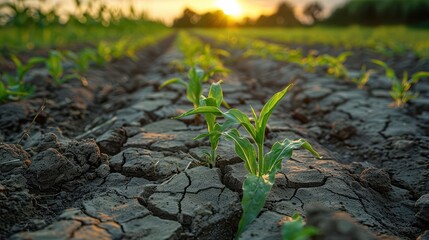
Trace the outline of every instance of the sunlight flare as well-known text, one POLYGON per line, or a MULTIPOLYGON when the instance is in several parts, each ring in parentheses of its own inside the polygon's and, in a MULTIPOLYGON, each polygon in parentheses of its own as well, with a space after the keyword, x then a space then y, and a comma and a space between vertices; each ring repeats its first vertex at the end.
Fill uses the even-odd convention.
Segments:
POLYGON ((217 5, 225 14, 233 16, 239 16, 243 13, 242 8, 239 3, 235 0, 216 0, 217 4, 217 5))

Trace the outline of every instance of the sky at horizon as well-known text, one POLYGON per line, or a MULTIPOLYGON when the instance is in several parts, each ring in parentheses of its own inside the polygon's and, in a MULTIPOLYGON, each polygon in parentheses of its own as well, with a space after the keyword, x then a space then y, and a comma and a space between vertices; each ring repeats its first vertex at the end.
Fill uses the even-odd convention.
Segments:
MULTIPOLYGON (((150 17, 154 19, 159 20, 168 24, 172 23, 174 19, 180 16, 185 8, 190 8, 199 13, 202 13, 219 9, 219 0, 144 0, 104 0, 109 6, 122 9, 126 12, 132 3, 138 11, 143 11, 150 17)), ((298 17, 304 20, 301 15, 302 9, 306 4, 317 1, 324 7, 324 14, 328 14, 337 6, 346 2, 348 0, 223 0, 224 4, 230 1, 236 1, 240 7, 241 13, 237 16, 232 16, 238 19, 247 16, 254 18, 262 14, 269 14, 273 12, 280 3, 286 1, 290 3, 295 7, 295 11, 298 17)), ((54 6, 62 12, 70 12, 74 10, 74 0, 27 0, 24 2, 34 5, 39 5, 42 1, 45 7, 50 8, 54 6)), ((9 0, 0 0, 0 3, 5 2, 12 2, 9 0)), ((92 0, 81 0, 82 2, 87 3, 92 0)))

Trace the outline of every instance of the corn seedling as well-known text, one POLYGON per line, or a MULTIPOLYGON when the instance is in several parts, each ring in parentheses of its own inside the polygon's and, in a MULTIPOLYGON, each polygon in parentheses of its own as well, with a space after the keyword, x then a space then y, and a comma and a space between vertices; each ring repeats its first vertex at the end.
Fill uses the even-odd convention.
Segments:
POLYGON ((372 69, 366 70, 366 65, 362 66, 359 76, 351 79, 353 83, 355 83, 358 87, 359 89, 363 89, 363 88, 369 80, 371 76, 374 72, 372 69))
POLYGON ((352 53, 350 52, 345 52, 343 53, 342 53, 336 57, 327 54, 320 56, 317 60, 317 65, 326 66, 328 67, 327 72, 329 75, 333 75, 337 78, 347 78, 349 74, 347 69, 344 65, 344 63, 347 59, 348 57, 352 55, 352 53))
POLYGON ((95 63, 99 66, 103 66, 107 64, 107 63, 111 61, 112 57, 111 53, 112 51, 111 47, 105 42, 100 42, 97 47, 96 54, 94 60, 95 63))
MULTIPOLYGON (((207 133, 198 136, 193 140, 208 137, 210 142, 211 148, 211 152, 205 152, 206 157, 208 165, 212 167, 216 166, 217 155, 216 151, 220 140, 221 134, 223 130, 223 126, 216 122, 217 115, 212 113, 203 113, 207 126, 207 133)), ((208 107, 212 107, 219 108, 224 101, 223 98, 223 93, 220 83, 221 85, 222 80, 216 83, 212 83, 209 92, 208 97, 201 96, 200 101, 200 106, 208 107)), ((184 117, 195 110, 193 109, 182 115, 176 118, 184 117)))
POLYGON ((318 234, 318 229, 314 227, 309 226, 305 226, 305 225, 302 218, 299 214, 295 213, 292 218, 292 221, 285 222, 282 226, 281 231, 282 239, 285 240, 307 240, 314 236, 318 234))
POLYGON ((402 80, 399 79, 393 69, 389 67, 386 63, 379 60, 374 59, 372 62, 384 68, 386 77, 392 82, 392 87, 390 92, 389 92, 394 101, 393 104, 394 107, 402 107, 409 101, 418 97, 418 93, 413 93, 415 92, 410 91, 411 87, 415 84, 422 78, 429 77, 429 72, 418 72, 414 74, 409 78, 408 74, 405 70, 403 74, 402 80))
POLYGON ((196 65, 201 67, 205 73, 204 80, 205 82, 209 80, 210 77, 217 73, 225 75, 225 74, 229 72, 229 70, 224 67, 218 56, 229 56, 229 53, 227 51, 219 49, 214 50, 209 46, 211 45, 205 45, 202 52, 196 60, 196 65))
POLYGON ((202 85, 205 74, 203 70, 194 67, 190 69, 188 73, 189 83, 188 83, 183 80, 179 78, 174 78, 166 81, 162 84, 161 84, 160 88, 163 88, 169 85, 174 84, 178 84, 184 86, 186 89, 186 95, 188 100, 193 104, 194 108, 196 108, 200 106, 200 97, 202 94, 202 85))
POLYGON ((317 157, 321 157, 319 155, 306 140, 301 139, 294 141, 287 139, 281 142, 276 142, 268 153, 264 154, 264 146, 265 130, 269 119, 275 108, 291 86, 291 84, 283 90, 275 94, 264 106, 258 116, 251 106, 254 121, 252 125, 249 117, 238 109, 231 109, 224 113, 218 107, 210 106, 201 106, 190 111, 180 116, 181 117, 197 114, 205 114, 209 113, 219 116, 223 116, 226 120, 221 126, 222 134, 226 139, 234 142, 237 155, 244 161, 245 167, 248 173, 243 184, 243 195, 242 202, 243 214, 240 221, 237 237, 241 235, 253 221, 262 209, 265 203, 267 197, 275 180, 275 174, 281 169, 283 160, 291 157, 294 150, 301 148, 308 150, 317 157), (236 128, 230 128, 234 126, 242 126, 248 133, 250 137, 242 137, 236 128))
POLYGON ((48 70, 48 72, 54 82, 56 86, 59 86, 71 79, 73 78, 77 78, 79 77, 75 74, 66 74, 65 75, 62 61, 63 59, 63 55, 59 52, 54 50, 49 53, 49 56, 45 61, 46 66, 48 70))
POLYGON ((7 99, 16 100, 20 99, 29 95, 34 91, 34 87, 24 83, 24 78, 28 71, 37 64, 44 62, 44 58, 35 57, 30 59, 25 65, 19 58, 12 54, 12 60, 15 65, 16 71, 15 75, 5 74, 3 75, 2 79, 4 82, 0 81, 1 82, 0 89, 0 101, 3 101, 7 99))
POLYGON ((172 64, 176 66, 180 70, 184 70, 187 68, 197 67, 201 68, 204 72, 204 76, 203 80, 204 82, 208 81, 210 77, 217 73, 225 75, 230 71, 224 67, 218 56, 229 56, 229 53, 227 51, 218 49, 212 49, 209 44, 204 45, 198 38, 192 37, 188 34, 184 32, 180 32, 177 41, 177 45, 184 57, 183 61, 173 61, 172 64))
POLYGON ((276 61, 281 61, 285 62, 294 63, 298 62, 302 57, 302 52, 299 50, 293 50, 277 44, 268 43, 260 40, 248 39, 241 39, 241 44, 243 48, 247 49, 243 56, 250 57, 254 56, 257 57, 266 58, 270 58, 276 61))
POLYGON ((96 54, 94 50, 89 48, 85 48, 83 51, 76 53, 71 51, 67 51, 65 55, 75 64, 74 66, 74 70, 77 74, 81 75, 87 72, 90 66, 90 62, 94 60, 96 56, 94 55, 96 54))

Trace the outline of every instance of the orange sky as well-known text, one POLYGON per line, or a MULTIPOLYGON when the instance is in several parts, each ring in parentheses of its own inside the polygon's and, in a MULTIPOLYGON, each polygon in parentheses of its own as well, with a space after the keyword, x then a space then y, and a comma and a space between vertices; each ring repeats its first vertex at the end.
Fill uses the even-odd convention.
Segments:
MULTIPOLYGON (((113 7, 128 9, 129 4, 133 4, 138 10, 146 12, 151 17, 164 22, 168 24, 172 23, 173 19, 181 15, 184 9, 188 7, 200 13, 217 9, 219 9, 219 0, 101 0, 113 7)), ((284 0, 235 0, 240 7, 243 15, 252 17, 256 17, 263 13, 267 14, 272 13, 277 5, 284 0)), ((73 11, 74 0, 43 0, 44 4, 51 6, 56 5, 59 10, 68 12, 73 11)), ((348 0, 318 0, 325 8, 326 12, 330 12, 334 7, 348 0)), ((286 0, 292 4, 296 9, 298 16, 303 6, 316 0, 286 0)), ((27 0, 24 2, 35 5, 40 4, 41 0, 27 0)), ((91 0, 80 0, 83 2, 96 2, 91 0)), ((0 3, 4 2, 8 2, 8 0, 0 0, 0 3)), ((231 0, 223 0, 227 2, 231 0)))
MULTIPOLYGON (((184 8, 189 7, 198 12, 203 12, 213 10, 218 8, 217 0, 148 0, 142 1, 134 0, 133 2, 141 9, 143 9, 151 16, 169 23, 171 23, 173 19, 181 14, 184 8)), ((279 3, 285 0, 236 0, 242 9, 243 15, 254 17, 258 16, 262 13, 271 13, 279 3)), ((319 0, 328 12, 332 10, 332 8, 339 4, 343 3, 347 0, 319 0)), ((296 8, 297 13, 299 13, 305 4, 315 1, 313 0, 288 0, 288 2, 292 3, 296 8)))

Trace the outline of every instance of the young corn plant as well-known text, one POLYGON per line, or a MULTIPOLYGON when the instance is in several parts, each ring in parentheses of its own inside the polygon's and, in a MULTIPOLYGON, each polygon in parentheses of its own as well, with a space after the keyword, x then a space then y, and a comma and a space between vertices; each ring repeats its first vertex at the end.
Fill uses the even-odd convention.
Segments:
POLYGON ((19 58, 12 54, 11 58, 15 65, 16 71, 15 75, 5 74, 3 75, 0 87, 0 101, 3 101, 7 99, 14 100, 18 100, 24 97, 28 96, 34 91, 34 87, 30 85, 24 83, 24 78, 28 71, 37 64, 45 61, 44 58, 37 57, 31 58, 28 62, 24 64, 19 58))
POLYGON ((352 78, 351 81, 357 85, 359 89, 363 89, 366 84, 369 80, 371 76, 374 72, 372 69, 367 70, 365 65, 363 65, 360 72, 359 76, 357 77, 352 78))
POLYGON ((49 57, 45 60, 45 64, 48 70, 49 75, 51 76, 56 86, 59 86, 63 84, 69 80, 73 78, 79 77, 75 74, 65 74, 62 61, 63 59, 63 55, 58 51, 54 50, 49 52, 49 57))
POLYGON ((97 47, 95 58, 93 59, 96 65, 100 66, 104 66, 109 62, 112 60, 112 50, 110 46, 105 42, 100 42, 97 47))
POLYGON ((329 75, 333 75, 337 78, 347 78, 349 74, 347 69, 344 65, 344 63, 347 59, 347 58, 353 54, 350 52, 344 52, 342 53, 336 57, 327 54, 320 56, 319 65, 325 65, 328 67, 327 72, 329 75))
POLYGON ((399 79, 392 68, 389 67, 386 63, 379 60, 374 59, 372 62, 384 68, 386 77, 392 82, 392 88, 389 92, 394 101, 392 105, 395 107, 402 107, 409 101, 418 97, 418 93, 410 91, 411 87, 415 84, 422 78, 429 77, 429 72, 425 72, 421 71, 414 74, 409 79, 408 72, 404 71, 402 80, 399 79))
POLYGON ((219 57, 222 56, 229 56, 229 53, 227 51, 219 49, 212 49, 209 44, 204 45, 199 39, 191 36, 183 31, 179 33, 176 43, 180 51, 183 55, 183 60, 177 61, 173 61, 172 64, 181 71, 183 71, 188 68, 197 67, 201 68, 205 72, 204 78, 204 82, 208 81, 210 77, 217 73, 225 75, 230 71, 224 67, 219 57))
POLYGON ((186 95, 188 100, 193 104, 194 108, 196 108, 200 106, 200 97, 202 94, 203 88, 202 90, 202 85, 205 74, 203 70, 193 67, 188 71, 189 84, 183 80, 179 78, 174 78, 166 81, 162 84, 160 85, 160 89, 172 84, 178 84, 184 86, 186 89, 186 95))
POLYGON ((212 77, 216 73, 224 75, 228 73, 230 71, 224 67, 218 56, 224 56, 226 57, 230 55, 227 51, 219 49, 214 50, 209 46, 211 45, 205 45, 201 53, 202 54, 198 56, 196 60, 196 65, 201 67, 205 73, 204 80, 204 82, 207 82, 211 76, 212 77))
POLYGON ((251 107, 253 115, 253 124, 246 114, 237 109, 231 109, 226 112, 222 112, 218 107, 212 106, 201 106, 190 111, 180 117, 196 114, 205 114, 209 113, 219 116, 223 116, 226 120, 221 127, 221 133, 226 139, 234 142, 236 154, 243 160, 248 173, 243 184, 243 192, 242 205, 243 213, 238 227, 237 238, 241 235, 253 221, 262 209, 269 193, 275 180, 275 174, 282 168, 282 161, 291 157, 294 150, 302 148, 307 150, 320 159, 320 156, 306 140, 301 139, 293 141, 286 139, 281 142, 276 142, 268 153, 264 154, 264 148, 265 130, 269 119, 275 108, 288 91, 291 86, 291 84, 283 90, 277 93, 270 99, 266 103, 258 116, 253 108, 251 107), (243 137, 236 128, 231 128, 234 126, 242 126, 247 132, 249 137, 243 137))
POLYGON ((96 52, 92 49, 88 48, 86 48, 82 51, 76 53, 71 51, 67 51, 65 55, 74 63, 74 70, 77 74, 81 75, 87 72, 89 69, 92 60, 93 62, 96 56, 96 52))
MULTIPOLYGON (((218 156, 216 152, 221 136, 222 131, 224 126, 220 125, 217 121, 217 115, 212 113, 203 113, 203 115, 207 125, 207 133, 197 136, 194 140, 206 137, 208 137, 210 142, 211 150, 210 152, 205 152, 207 162, 210 167, 215 167, 218 156)), ((201 95, 200 102, 200 106, 207 107, 212 107, 219 108, 224 101, 223 98, 223 92, 221 86, 222 80, 216 83, 212 83, 207 97, 201 95)), ((193 109, 187 112, 191 112, 195 109, 193 109)), ((176 117, 181 118, 182 116, 176 117)))

